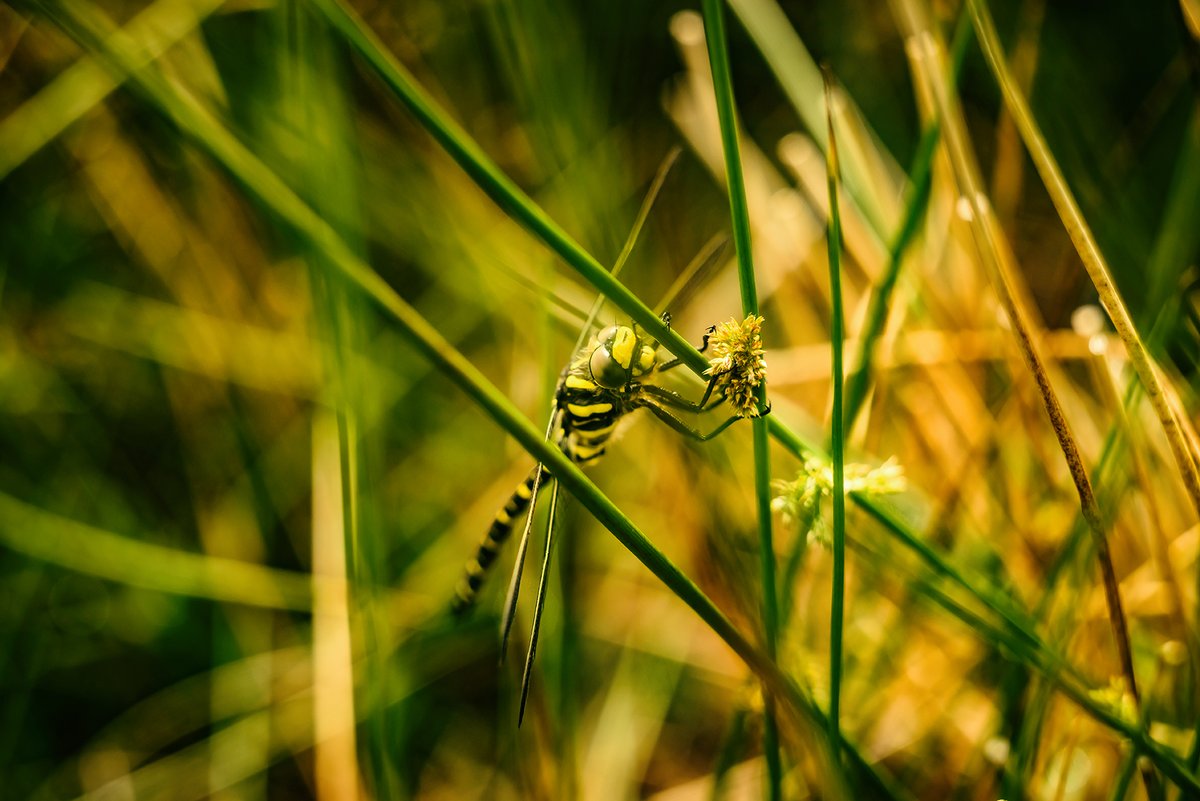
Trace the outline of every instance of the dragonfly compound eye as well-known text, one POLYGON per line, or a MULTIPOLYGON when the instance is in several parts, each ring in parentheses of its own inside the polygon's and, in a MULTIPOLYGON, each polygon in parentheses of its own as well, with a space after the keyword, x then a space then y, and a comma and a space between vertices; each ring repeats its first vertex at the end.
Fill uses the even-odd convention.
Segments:
POLYGON ((618 389, 629 382, 629 372, 619 364, 606 344, 600 344, 593 351, 589 360, 589 367, 593 381, 600 386, 609 389, 618 389))
POLYGON ((646 375, 656 364, 656 358, 655 349, 647 345, 642 345, 639 350, 639 354, 633 366, 633 375, 638 376, 646 375))

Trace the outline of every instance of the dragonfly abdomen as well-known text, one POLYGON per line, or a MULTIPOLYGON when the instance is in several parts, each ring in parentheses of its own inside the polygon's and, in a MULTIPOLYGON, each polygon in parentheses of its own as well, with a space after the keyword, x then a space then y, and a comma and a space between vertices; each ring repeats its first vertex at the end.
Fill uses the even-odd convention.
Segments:
POLYGON ((464 613, 472 605, 490 567, 504 543, 509 538, 517 520, 528 508, 532 498, 536 475, 536 467, 514 491, 503 507, 497 512, 487 533, 480 543, 472 560, 468 562, 465 572, 457 587, 451 610, 456 614, 464 613))

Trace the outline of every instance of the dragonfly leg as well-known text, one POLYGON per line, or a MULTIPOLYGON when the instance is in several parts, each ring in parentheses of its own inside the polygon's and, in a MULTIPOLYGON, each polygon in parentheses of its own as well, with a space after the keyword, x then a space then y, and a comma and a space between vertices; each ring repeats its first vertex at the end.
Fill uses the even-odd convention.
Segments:
POLYGON ((710 404, 709 401, 714 391, 719 376, 713 376, 708 382, 704 393, 698 402, 694 402, 687 399, 675 392, 658 386, 646 384, 641 385, 641 392, 653 397, 663 405, 676 409, 698 413, 709 411, 715 408, 723 402, 725 398, 718 398, 710 404))
POLYGON ((689 425, 666 409, 654 403, 646 403, 645 407, 663 422, 677 432, 700 442, 708 441, 721 433, 732 424, 743 418, 737 415, 732 415, 709 433, 703 433, 689 425))

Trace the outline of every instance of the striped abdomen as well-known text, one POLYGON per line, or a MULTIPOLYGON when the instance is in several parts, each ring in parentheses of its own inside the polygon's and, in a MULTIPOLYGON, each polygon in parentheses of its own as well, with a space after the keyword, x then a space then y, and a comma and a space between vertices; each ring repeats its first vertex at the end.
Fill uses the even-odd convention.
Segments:
POLYGON ((516 521, 530 505, 536 473, 536 467, 517 488, 507 502, 497 513, 486 535, 480 543, 474 557, 468 562, 464 576, 460 581, 452 605, 452 612, 460 615, 472 605, 488 571, 503 544, 510 536, 516 521))
MULTIPOLYGON (((554 438, 561 450, 573 461, 583 467, 593 464, 604 454, 606 443, 611 436, 618 420, 629 408, 623 393, 599 387, 589 376, 585 349, 561 378, 555 396, 558 418, 554 438)), ((455 614, 462 614, 472 605, 503 543, 510 537, 517 520, 528 508, 531 503, 537 468, 535 468, 496 515, 487 534, 478 547, 475 557, 467 564, 465 574, 458 586, 452 607, 455 614)), ((548 477, 544 475, 542 487, 548 477)))

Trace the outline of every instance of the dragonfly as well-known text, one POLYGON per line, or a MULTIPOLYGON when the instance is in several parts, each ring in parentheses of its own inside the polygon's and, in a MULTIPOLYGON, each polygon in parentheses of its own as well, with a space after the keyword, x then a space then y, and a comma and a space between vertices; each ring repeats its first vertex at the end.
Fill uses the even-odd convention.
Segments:
MULTIPOLYGON (((725 403, 729 371, 714 370, 697 402, 651 382, 654 378, 683 364, 682 358, 659 360, 659 343, 635 323, 609 325, 584 342, 603 304, 600 296, 589 313, 573 355, 557 380, 546 437, 580 467, 588 467, 601 459, 619 422, 630 413, 644 408, 679 434, 701 442, 714 438, 738 420, 749 416, 745 408, 729 417, 705 434, 681 419, 679 413, 706 413, 725 403)), ((547 485, 552 486, 541 572, 522 679, 518 718, 519 728, 525 713, 546 592, 558 504, 558 481, 544 481, 546 469, 539 461, 498 511, 460 579, 450 608, 460 618, 473 607, 483 583, 522 514, 526 516, 501 619, 501 660, 505 654, 514 619, 538 495, 547 485)), ((676 148, 661 165, 611 274, 617 276, 625 264, 657 194, 679 153, 676 148)), ((711 241, 667 292, 667 298, 678 298, 676 294, 717 261, 725 245, 719 238, 711 241)), ((698 350, 706 353, 717 326, 708 327, 698 350)), ((669 329, 672 319, 665 310, 660 317, 669 329)), ((768 415, 770 403, 751 414, 768 415)))
MULTIPOLYGON (((601 458, 620 419, 639 409, 645 409, 678 433, 700 442, 714 438, 745 415, 734 413, 709 432, 702 433, 679 417, 678 412, 703 413, 717 409, 726 399, 717 389, 723 375, 712 374, 699 401, 692 401, 674 391, 648 381, 683 364, 680 358, 661 363, 658 353, 659 344, 636 324, 607 326, 578 350, 558 378, 547 437, 580 468, 590 466, 601 458)), ((521 578, 532 527, 537 496, 544 485, 545 468, 539 461, 496 514, 457 587, 451 610, 457 615, 465 614, 472 606, 503 544, 510 538, 519 517, 525 512, 525 524, 518 550, 501 623, 501 653, 503 658, 515 614, 521 578)), ((550 478, 551 498, 547 516, 544 554, 522 684, 517 726, 523 721, 544 604, 558 502, 558 482, 550 478)), ((713 327, 703 337, 699 351, 706 352, 713 327)), ((663 313, 663 322, 670 326, 670 315, 663 313)))

